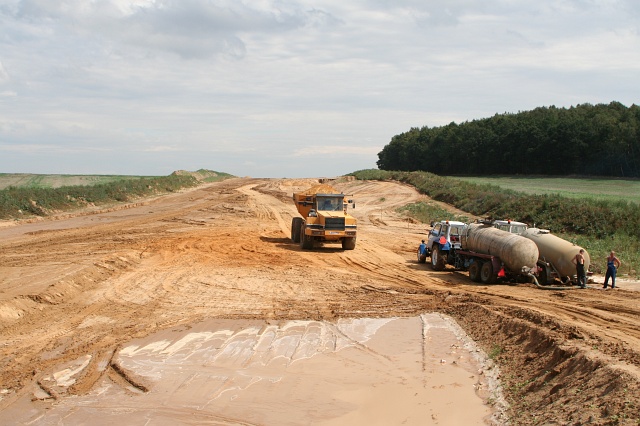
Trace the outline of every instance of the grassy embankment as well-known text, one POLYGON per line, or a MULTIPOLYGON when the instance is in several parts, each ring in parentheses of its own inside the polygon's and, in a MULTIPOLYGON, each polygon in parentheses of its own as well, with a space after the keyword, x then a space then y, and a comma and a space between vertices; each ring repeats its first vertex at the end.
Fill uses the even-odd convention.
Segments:
POLYGON ((132 179, 148 178, 149 179, 161 176, 145 176, 123 175, 96 175, 38 174, 16 173, 0 173, 0 191, 9 187, 28 188, 56 188, 66 186, 80 186, 93 185, 132 179))
POLYGON ((47 216, 53 213, 73 210, 89 206, 105 205, 126 202, 147 196, 172 192, 182 189, 196 186, 201 182, 209 182, 229 178, 229 174, 200 170, 196 172, 176 172, 168 176, 153 177, 103 175, 32 175, 4 174, 0 175, 0 182, 12 181, 20 186, 12 185, 0 190, 0 219, 16 219, 34 216, 47 216), (90 184, 80 185, 59 186, 65 182, 86 182, 90 184))
MULTIPOLYGON (((541 228, 549 229, 555 234, 587 249, 591 258, 591 271, 602 274, 606 268, 605 259, 610 250, 615 250, 623 263, 620 274, 628 274, 634 278, 638 277, 640 269, 640 209, 635 201, 627 201, 627 194, 616 196, 610 192, 606 200, 587 195, 579 196, 574 193, 572 197, 551 193, 539 194, 513 190, 486 183, 477 184, 465 179, 438 176, 427 172, 394 172, 375 170, 363 170, 352 173, 357 179, 378 180, 396 180, 413 185, 421 192, 438 201, 445 202, 473 215, 485 217, 506 218, 522 221, 541 228)), ((426 223, 434 220, 449 219, 468 220, 464 217, 457 217, 433 204, 418 203, 402 208, 407 214, 426 223)), ((606 188, 591 183, 593 193, 607 192, 606 188)), ((637 195, 640 182, 632 181, 630 191, 637 195)), ((520 185, 529 187, 524 179, 520 185)), ((540 186, 538 181, 530 186, 540 186)))

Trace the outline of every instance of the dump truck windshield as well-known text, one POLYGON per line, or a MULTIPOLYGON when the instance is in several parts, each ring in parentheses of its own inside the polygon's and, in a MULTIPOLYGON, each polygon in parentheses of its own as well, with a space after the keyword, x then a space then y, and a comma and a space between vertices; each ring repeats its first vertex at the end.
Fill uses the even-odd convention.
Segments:
POLYGON ((343 210, 343 201, 342 197, 318 197, 317 203, 318 205, 318 210, 327 211, 339 211, 343 210))

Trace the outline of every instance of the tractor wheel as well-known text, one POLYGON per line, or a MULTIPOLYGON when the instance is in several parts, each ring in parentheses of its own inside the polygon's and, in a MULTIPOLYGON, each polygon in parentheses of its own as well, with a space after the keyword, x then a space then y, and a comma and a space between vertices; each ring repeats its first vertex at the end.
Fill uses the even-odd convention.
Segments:
POLYGON ((355 249, 356 243, 356 237, 351 237, 349 238, 343 238, 342 243, 342 248, 345 250, 351 250, 355 249))
POLYGON ((497 272, 495 272, 491 261, 486 261, 488 262, 484 262, 480 270, 480 278, 483 284, 491 284, 497 281, 497 272))
POLYGON ((313 247, 313 237, 305 234, 305 230, 306 226, 304 222, 302 222, 300 228, 300 233, 299 240, 300 246, 301 248, 306 250, 314 248, 313 247))
POLYGON ((482 263, 478 261, 474 261, 470 264, 469 269, 469 276, 471 280, 475 282, 479 282, 481 280, 481 276, 480 275, 481 271, 482 263))
POLYGON ((299 243, 300 241, 300 233, 301 225, 303 221, 302 218, 298 217, 294 217, 292 220, 291 231, 291 240, 295 243, 299 243))
POLYGON ((443 254, 439 247, 435 245, 432 250, 431 257, 431 265, 433 270, 440 271, 445 269, 446 261, 446 254, 443 254))

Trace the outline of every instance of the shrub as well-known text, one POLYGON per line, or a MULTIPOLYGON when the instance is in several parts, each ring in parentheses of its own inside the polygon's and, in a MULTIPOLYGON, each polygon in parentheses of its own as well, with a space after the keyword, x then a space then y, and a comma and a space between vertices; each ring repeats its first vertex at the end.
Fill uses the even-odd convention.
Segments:
POLYGON ((88 203, 101 204, 127 201, 133 198, 157 193, 172 192, 183 188, 196 186, 198 182, 192 175, 173 175, 162 177, 122 179, 117 181, 85 186, 67 186, 56 188, 28 187, 16 187, 12 186, 0 191, 0 219, 12 219, 26 215, 46 216, 50 210, 68 210, 84 206, 88 203))

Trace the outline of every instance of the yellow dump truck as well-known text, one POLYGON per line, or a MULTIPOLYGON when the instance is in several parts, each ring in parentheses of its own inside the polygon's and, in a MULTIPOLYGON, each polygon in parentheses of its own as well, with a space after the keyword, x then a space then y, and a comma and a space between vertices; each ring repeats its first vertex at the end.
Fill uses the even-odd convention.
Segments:
POLYGON ((291 239, 299 244, 304 249, 312 249, 316 243, 341 243, 344 250, 353 250, 356 245, 357 222, 355 218, 347 213, 349 205, 355 208, 355 203, 341 192, 326 184, 320 184, 298 193, 293 193, 293 200, 301 217, 293 217, 291 228, 291 239))

